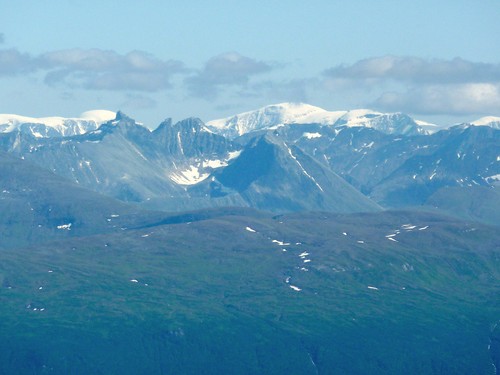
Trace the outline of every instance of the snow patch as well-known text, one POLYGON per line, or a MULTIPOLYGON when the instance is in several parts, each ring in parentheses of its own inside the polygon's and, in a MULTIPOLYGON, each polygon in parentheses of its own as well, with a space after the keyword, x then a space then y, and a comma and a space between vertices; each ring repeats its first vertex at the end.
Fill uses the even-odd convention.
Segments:
POLYGON ((71 230, 72 223, 68 223, 68 224, 59 225, 58 224, 57 229, 66 230, 71 230))
POLYGON ((226 161, 222 160, 218 160, 216 159, 214 160, 204 160, 202 164, 203 168, 211 168, 215 169, 223 167, 228 165, 226 161))
POLYGON ((303 172, 310 180, 314 182, 314 184, 318 187, 321 192, 325 192, 324 191, 322 188, 312 176, 304 169, 302 165, 298 160, 292 153, 291 149, 285 144, 286 147, 290 156, 294 159, 299 166, 303 172))
POLYGON ((485 180, 489 183, 500 182, 500 174, 495 174, 497 175, 488 176, 490 177, 485 177, 485 180))
POLYGON ((193 185, 198 183, 208 178, 209 174, 207 173, 200 173, 199 168, 195 166, 191 166, 187 169, 182 171, 178 171, 174 173, 172 173, 169 177, 172 181, 180 185, 193 185))
POLYGON ((303 137, 308 138, 306 139, 310 139, 319 138, 323 136, 321 134, 316 132, 316 133, 305 132, 303 135, 303 137))
POLYGON ((273 240, 270 242, 275 243, 281 246, 289 246, 290 244, 291 243, 287 243, 277 240, 273 240))

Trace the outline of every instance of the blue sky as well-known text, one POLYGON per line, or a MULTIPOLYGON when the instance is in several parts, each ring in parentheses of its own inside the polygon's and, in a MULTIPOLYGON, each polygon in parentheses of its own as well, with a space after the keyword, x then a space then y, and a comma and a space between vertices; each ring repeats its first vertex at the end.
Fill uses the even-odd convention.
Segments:
POLYGON ((402 111, 420 119, 446 124, 471 120, 486 115, 500 115, 500 0, 470 1, 314 1, 167 1, 147 0, 141 3, 134 1, 0 1, 2 20, 0 27, 0 113, 13 113, 36 117, 56 115, 74 117, 87 110, 97 109, 121 110, 152 128, 168 116, 176 120, 195 115, 206 121, 257 108, 264 105, 288 101, 304 102, 332 110, 367 108, 383 111, 402 111))

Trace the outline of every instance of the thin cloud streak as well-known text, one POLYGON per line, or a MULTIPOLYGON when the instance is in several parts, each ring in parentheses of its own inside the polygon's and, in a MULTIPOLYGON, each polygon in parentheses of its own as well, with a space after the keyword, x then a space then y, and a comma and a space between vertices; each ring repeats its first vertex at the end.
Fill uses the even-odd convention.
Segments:
POLYGON ((416 57, 382 56, 361 60, 351 65, 340 65, 336 67, 328 69, 323 72, 324 76, 329 78, 358 81, 376 82, 387 80, 419 84, 429 83, 436 84, 468 83, 487 82, 496 82, 500 81, 500 64, 494 64, 473 62, 458 58, 451 60, 428 60, 416 57))

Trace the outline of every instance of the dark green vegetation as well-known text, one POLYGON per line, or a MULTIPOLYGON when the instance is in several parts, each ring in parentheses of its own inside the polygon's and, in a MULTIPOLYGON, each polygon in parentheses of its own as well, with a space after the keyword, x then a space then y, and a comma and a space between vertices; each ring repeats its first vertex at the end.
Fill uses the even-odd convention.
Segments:
POLYGON ((488 346, 493 338, 493 355, 499 355, 492 330, 500 315, 499 291, 500 257, 498 228, 466 223, 431 214, 406 212, 342 215, 312 213, 274 216, 253 211, 224 209, 153 218, 144 227, 2 251, 0 274, 2 303, 0 307, 0 353, 1 373, 120 374, 218 373, 317 374, 342 373, 359 374, 493 374, 492 358, 488 346))

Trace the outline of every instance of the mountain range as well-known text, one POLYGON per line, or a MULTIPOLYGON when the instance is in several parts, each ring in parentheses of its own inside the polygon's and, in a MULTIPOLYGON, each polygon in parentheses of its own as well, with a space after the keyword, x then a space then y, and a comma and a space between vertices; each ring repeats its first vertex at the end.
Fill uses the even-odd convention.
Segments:
POLYGON ((115 118, 115 113, 111 111, 101 110, 83 112, 79 118, 50 117, 40 118, 35 118, 24 116, 8 114, 0 114, 0 133, 7 133, 17 131, 30 134, 38 138, 57 137, 71 136, 88 132, 96 129, 102 124, 115 118))
POLYGON ((371 127, 388 134, 401 134, 408 135, 425 134, 435 131, 435 125, 416 120, 403 113, 382 113, 367 109, 360 109, 345 111, 327 111, 321 108, 306 104, 298 103, 283 103, 264 107, 257 110, 243 113, 226 118, 207 122, 209 129, 228 138, 235 138, 247 133, 262 129, 272 129, 280 126, 294 124, 317 124, 338 127, 344 126, 353 127, 371 127))
POLYGON ((24 159, 93 191, 127 202, 133 202, 147 208, 177 211, 226 206, 250 207, 278 212, 318 210, 334 212, 357 212, 379 210, 385 208, 423 207, 429 209, 441 208, 453 213, 450 195, 440 193, 444 189, 454 188, 453 200, 478 196, 474 191, 487 190, 481 205, 472 200, 470 210, 458 209, 456 214, 494 223, 499 219, 498 214, 485 208, 499 201, 497 186, 500 180, 499 132, 495 118, 479 119, 476 124, 462 124, 431 132, 405 114, 386 114, 365 110, 330 112, 304 104, 280 104, 204 124, 200 119, 192 118, 175 123, 168 119, 152 131, 119 111, 111 120, 99 123, 112 114, 103 111, 89 112, 87 118, 94 116, 94 120, 56 120, 40 124, 18 122, 0 134, 0 150, 24 159), (59 129, 57 135, 51 136, 53 129, 59 129))
POLYGON ((384 114, 363 110, 328 112, 308 105, 282 104, 208 123, 192 117, 175 123, 168 118, 153 131, 121 112, 96 111, 77 119, 25 119, 11 115, 0 133, 0 326, 0 374, 166 374, 256 374, 495 374, 500 364, 500 231, 500 133, 494 117, 438 130, 402 114, 384 114))

